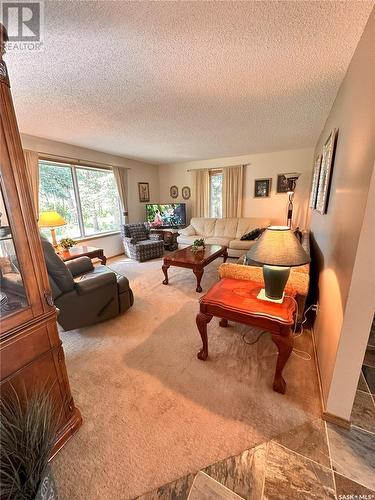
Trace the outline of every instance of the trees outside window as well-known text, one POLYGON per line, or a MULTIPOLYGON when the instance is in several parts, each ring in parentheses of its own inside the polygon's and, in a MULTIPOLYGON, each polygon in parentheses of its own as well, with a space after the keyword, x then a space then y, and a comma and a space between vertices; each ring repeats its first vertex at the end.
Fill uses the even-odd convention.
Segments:
POLYGON ((216 218, 222 218, 222 191, 223 175, 221 171, 211 171, 210 174, 210 216, 216 218))
POLYGON ((89 235, 118 230, 120 225, 119 199, 113 173, 109 171, 104 170, 76 167, 79 196, 80 201, 85 235, 89 235))
MULTIPOLYGON (((41 161, 39 163, 40 180, 39 197, 39 212, 50 211, 56 211, 65 219, 67 225, 56 228, 56 233, 59 239, 66 237, 76 238, 81 236, 81 233, 78 218, 78 214, 71 166, 41 161)), ((49 229, 42 229, 42 232, 48 237, 50 233, 49 229)))
MULTIPOLYGON (((59 238, 66 237, 79 238, 119 230, 120 222, 120 211, 118 194, 113 172, 109 170, 57 163, 41 160, 39 164, 40 172, 40 211, 54 210, 61 214, 68 224, 55 229, 59 238)), ((44 233, 48 236, 48 230, 44 233)))

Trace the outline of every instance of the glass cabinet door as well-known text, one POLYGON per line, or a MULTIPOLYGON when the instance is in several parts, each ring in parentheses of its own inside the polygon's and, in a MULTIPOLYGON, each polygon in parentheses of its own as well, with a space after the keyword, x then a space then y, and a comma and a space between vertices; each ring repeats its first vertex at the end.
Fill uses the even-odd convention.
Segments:
POLYGON ((7 210, 5 206, 3 194, 0 189, 0 319, 1 319, 12 313, 18 312, 28 306, 28 303, 18 260, 12 235, 12 231, 8 219, 7 210))

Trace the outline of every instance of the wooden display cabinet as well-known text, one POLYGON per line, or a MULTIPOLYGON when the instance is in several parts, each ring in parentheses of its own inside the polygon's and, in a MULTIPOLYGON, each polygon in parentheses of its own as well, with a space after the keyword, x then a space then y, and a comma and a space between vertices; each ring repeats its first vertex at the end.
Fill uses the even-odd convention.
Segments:
MULTIPOLYGON (((12 101, 9 80, 6 66, 3 60, 4 43, 1 44, 0 71, 0 157, 1 161, 0 222, 0 357, 1 397, 6 396, 13 386, 21 398, 37 389, 50 390, 55 402, 60 421, 52 457, 78 429, 82 422, 80 412, 75 406, 70 390, 65 364, 63 347, 59 337, 56 322, 57 312, 53 302, 32 201, 29 189, 24 156, 12 101)), ((4 40, 5 29, 0 24, 1 42, 4 40)))

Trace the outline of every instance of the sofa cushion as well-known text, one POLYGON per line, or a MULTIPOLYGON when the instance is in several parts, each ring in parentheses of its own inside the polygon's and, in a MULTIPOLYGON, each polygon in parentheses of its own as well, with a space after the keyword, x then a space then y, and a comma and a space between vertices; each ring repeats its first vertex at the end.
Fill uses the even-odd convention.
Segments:
POLYGON ((196 234, 196 232, 193 226, 191 225, 190 225, 185 228, 181 229, 178 230, 178 231, 180 235, 188 236, 192 236, 196 234))
POLYGON ((196 235, 199 235, 205 237, 213 236, 214 234, 214 230, 216 219, 214 218, 207 218, 201 217, 199 218, 192 218, 191 220, 191 224, 195 230, 196 231, 196 235))
POLYGON ((225 237, 233 239, 236 237, 236 234, 238 222, 238 218, 223 218, 221 219, 217 219, 215 224, 214 233, 214 237, 225 237))
POLYGON ((187 245, 193 245, 194 241, 197 239, 197 235, 190 236, 180 235, 177 238, 177 242, 178 244, 187 245))
POLYGON ((243 240, 235 239, 230 241, 229 246, 230 249, 241 250, 247 251, 248 250, 255 244, 256 240, 243 240))
POLYGON ((218 237, 214 236, 215 237, 211 237, 207 238, 204 240, 206 244, 221 245, 227 247, 228 247, 229 244, 231 240, 231 238, 222 237, 218 237))
POLYGON ((236 238, 239 239, 245 234, 256 228, 261 228, 268 227, 271 223, 270 219, 264 218, 257 218, 242 218, 238 219, 238 223, 237 227, 236 238))
POLYGON ((149 238, 148 232, 146 228, 143 224, 135 224, 133 225, 129 225, 128 229, 129 231, 130 236, 132 239, 134 244, 137 244, 138 242, 148 240, 149 238))

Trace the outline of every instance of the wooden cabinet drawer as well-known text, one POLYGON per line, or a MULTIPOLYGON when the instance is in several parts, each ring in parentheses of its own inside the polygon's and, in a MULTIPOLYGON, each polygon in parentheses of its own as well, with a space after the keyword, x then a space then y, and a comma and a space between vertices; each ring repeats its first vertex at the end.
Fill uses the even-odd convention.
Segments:
POLYGON ((14 335, 1 343, 0 353, 1 363, 0 370, 1 380, 6 379, 18 370, 27 365, 36 361, 41 356, 52 348, 59 345, 61 342, 58 336, 56 325, 54 321, 47 322, 27 329, 18 334, 14 335))

